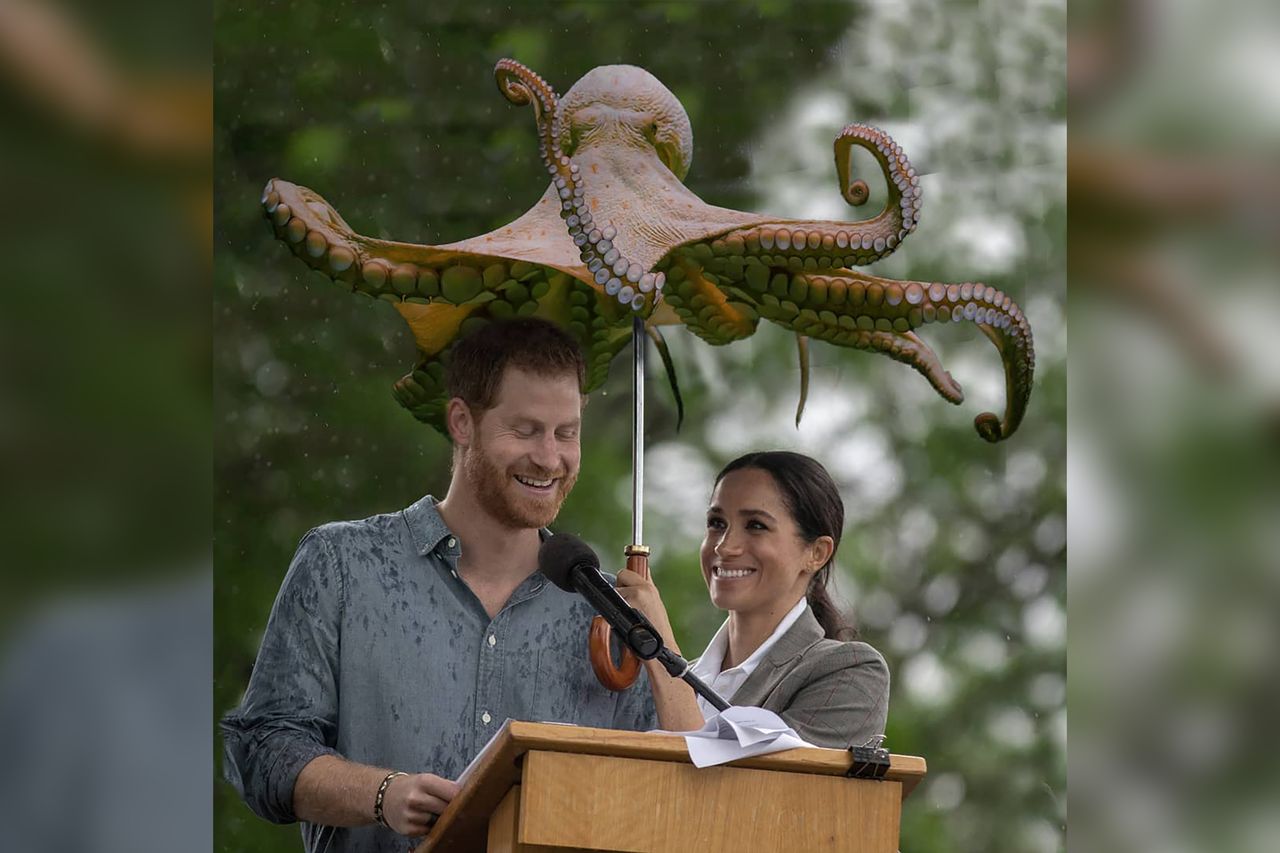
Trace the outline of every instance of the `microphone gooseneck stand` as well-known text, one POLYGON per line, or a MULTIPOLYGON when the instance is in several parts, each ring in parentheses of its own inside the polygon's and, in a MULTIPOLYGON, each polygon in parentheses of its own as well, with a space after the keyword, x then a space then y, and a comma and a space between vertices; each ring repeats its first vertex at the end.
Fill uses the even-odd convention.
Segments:
POLYGON ((672 676, 683 680, 714 707, 719 711, 723 711, 730 707, 729 703, 698 677, 692 673, 689 662, 664 647, 659 650, 656 656, 672 676))
POLYGON ((598 615, 594 618, 609 628, 610 635, 618 638, 625 655, 639 667, 639 661, 657 659, 672 677, 681 678, 718 710, 724 711, 730 704, 690 671, 690 664, 682 657, 665 646, 661 635, 645 615, 630 605, 600 572, 598 558, 587 544, 572 534, 562 533, 546 541, 539 551, 539 570, 561 589, 576 593, 586 599, 598 615))
POLYGON ((627 647, 639 658, 644 660, 657 659, 672 677, 681 679, 720 712, 730 707, 728 702, 692 672, 689 662, 679 655, 664 646, 659 632, 641 614, 637 614, 642 621, 634 625, 627 632, 618 631, 619 636, 627 647))

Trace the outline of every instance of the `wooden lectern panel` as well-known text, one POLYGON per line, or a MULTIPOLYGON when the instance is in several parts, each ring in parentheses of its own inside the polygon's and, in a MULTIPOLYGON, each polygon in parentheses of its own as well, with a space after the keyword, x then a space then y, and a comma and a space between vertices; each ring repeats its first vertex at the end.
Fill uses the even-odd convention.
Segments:
POLYGON ((487 853, 524 853, 520 850, 518 838, 519 820, 520 785, 514 785, 501 801, 491 816, 488 829, 487 853))
POLYGON ((849 853, 897 853, 901 786, 899 782, 844 779, 840 777, 784 773, 727 766, 699 769, 687 764, 540 751, 526 754, 518 811, 518 851, 581 849, 633 853, 685 853, 689 851, 845 851, 849 853), (658 809, 636 805, 641 798, 659 802, 658 809), (654 792, 654 797, 637 797, 635 792, 654 792))
POLYGON ((737 761, 721 767, 694 768, 681 736, 508 720, 476 762, 473 772, 416 853, 434 853, 439 850, 509 850, 513 853, 566 853, 570 850, 668 850, 837 849, 869 853, 896 850, 901 801, 926 773, 923 757, 893 756, 884 781, 846 779, 851 754, 839 749, 798 749, 737 761), (830 844, 820 832, 816 840, 799 843, 800 833, 817 830, 817 825, 839 827, 826 830, 842 842, 830 844), (550 825, 573 831, 569 841, 544 834, 550 825), (590 835, 601 828, 619 830, 616 835, 590 835), (654 847, 638 847, 636 838, 652 841, 654 847), (665 836, 680 821, 690 826, 665 836), (635 780, 642 771, 647 782, 637 787, 635 780), (756 838, 774 839, 755 847, 756 838), (690 825, 703 834, 691 837, 690 825))
POLYGON ((572 853, 571 848, 524 844, 519 841, 519 814, 522 787, 516 784, 506 795, 495 810, 489 825, 486 853, 572 853))

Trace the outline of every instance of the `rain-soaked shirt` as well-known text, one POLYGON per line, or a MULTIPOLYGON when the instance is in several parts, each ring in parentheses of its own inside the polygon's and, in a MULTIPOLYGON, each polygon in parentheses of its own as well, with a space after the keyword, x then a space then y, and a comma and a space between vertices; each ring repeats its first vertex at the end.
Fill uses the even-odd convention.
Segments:
MULTIPOLYGON (((523 581, 493 620, 456 572, 461 546, 427 496, 401 512, 317 527, 303 537, 274 604, 243 702, 222 720, 225 774, 256 814, 277 823, 293 822, 292 789, 302 767, 320 755, 335 754, 363 764, 456 778, 507 718, 644 731, 655 727, 656 715, 644 672, 629 690, 612 693, 597 682, 586 654, 591 608, 581 597, 560 590, 537 573, 523 581)), ((407 839, 377 824, 345 830, 302 823, 307 851, 405 851, 407 839)))

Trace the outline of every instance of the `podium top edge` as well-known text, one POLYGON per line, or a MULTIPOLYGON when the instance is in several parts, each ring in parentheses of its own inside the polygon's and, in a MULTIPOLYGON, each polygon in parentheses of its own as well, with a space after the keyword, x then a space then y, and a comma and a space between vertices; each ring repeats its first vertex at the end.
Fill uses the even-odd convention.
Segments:
MULTIPOLYGON (((564 724, 508 720, 497 738, 510 738, 517 754, 536 749, 691 763, 684 738, 680 735, 583 727, 564 724)), ((800 748, 729 762, 726 766, 827 775, 846 775, 852 764, 852 757, 848 750, 824 748, 800 748)), ((903 782, 905 795, 927 772, 927 763, 922 756, 891 754, 891 765, 884 778, 903 782)))

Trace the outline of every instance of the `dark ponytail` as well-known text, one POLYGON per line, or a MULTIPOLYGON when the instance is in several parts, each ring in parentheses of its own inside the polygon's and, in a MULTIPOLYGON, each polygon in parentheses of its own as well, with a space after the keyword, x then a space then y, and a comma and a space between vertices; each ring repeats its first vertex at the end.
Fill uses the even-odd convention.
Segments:
POLYGON ((784 503, 806 542, 812 542, 822 536, 831 536, 834 544, 831 557, 811 578, 806 596, 808 603, 827 638, 843 640, 856 638, 857 632, 831 598, 828 588, 831 569, 841 538, 844 520, 844 507, 838 489, 826 469, 815 460, 805 455, 789 451, 765 451, 745 454, 727 464, 716 477, 716 486, 730 472, 743 469, 759 469, 769 474, 781 494, 784 503))

